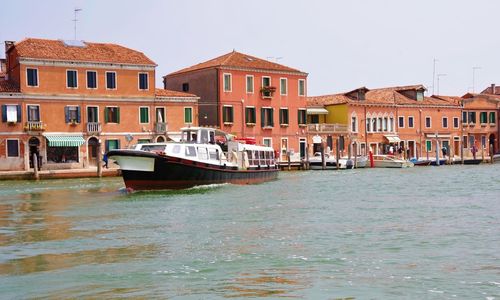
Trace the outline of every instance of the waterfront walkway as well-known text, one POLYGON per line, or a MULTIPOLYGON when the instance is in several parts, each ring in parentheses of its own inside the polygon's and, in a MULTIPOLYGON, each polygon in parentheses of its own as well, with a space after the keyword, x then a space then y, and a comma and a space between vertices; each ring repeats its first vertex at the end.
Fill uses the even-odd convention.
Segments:
MULTIPOLYGON (((90 168, 74 169, 50 170, 42 170, 38 172, 40 179, 49 179, 72 178, 77 178, 98 177, 97 171, 97 167, 88 167, 90 168)), ((30 170, 28 171, 0 171, 0 180, 26 180, 35 179, 34 170, 30 170)), ((107 169, 103 168, 102 171, 102 177, 119 176, 119 169, 113 168, 107 169)))

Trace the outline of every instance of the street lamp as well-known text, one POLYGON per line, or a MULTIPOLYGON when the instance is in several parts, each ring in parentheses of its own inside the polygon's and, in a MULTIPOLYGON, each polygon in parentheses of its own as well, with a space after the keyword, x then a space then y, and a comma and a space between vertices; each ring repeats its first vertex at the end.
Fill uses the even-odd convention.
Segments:
POLYGON ((446 74, 437 74, 437 95, 440 95, 440 90, 439 92, 440 86, 440 77, 448 75, 446 74))

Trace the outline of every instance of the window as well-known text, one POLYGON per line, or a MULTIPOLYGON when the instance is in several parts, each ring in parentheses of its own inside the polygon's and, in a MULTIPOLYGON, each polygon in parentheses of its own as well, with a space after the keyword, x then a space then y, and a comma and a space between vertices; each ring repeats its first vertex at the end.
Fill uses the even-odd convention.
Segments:
POLYGON ((473 112, 469 111, 468 114, 468 118, 469 124, 475 124, 476 122, 476 112, 473 112))
POLYGON ((376 132, 377 130, 377 118, 372 118, 372 132, 376 132))
POLYGON ((149 143, 152 141, 149 139, 138 139, 137 142, 137 144, 144 144, 149 143))
POLYGON ((467 117, 468 113, 465 111, 463 111, 462 114, 462 123, 466 124, 468 123, 467 121, 467 117))
POLYGON ((68 123, 80 123, 80 107, 78 106, 66 106, 65 109, 65 122, 68 123))
POLYGON ((182 86, 182 91, 184 92, 188 92, 189 90, 189 83, 183 83, 182 86))
POLYGON ((299 109, 298 112, 298 124, 300 125, 304 125, 306 124, 307 116, 306 109, 299 109))
POLYGON ((409 116, 408 119, 408 128, 414 128, 414 118, 413 116, 409 116))
POLYGON ((87 106, 87 122, 92 123, 97 123, 98 121, 98 107, 93 106, 89 106, 88 108, 87 106))
POLYGON ((390 132, 394 132, 394 119, 395 118, 391 117, 389 119, 389 130, 390 132))
POLYGON ((198 150, 198 158, 202 160, 207 160, 208 158, 208 151, 206 147, 198 147, 197 152, 198 150))
POLYGON ((139 108, 140 114, 140 120, 139 120, 141 124, 149 123, 149 107, 141 107, 139 108))
POLYGON ((298 84, 298 92, 299 96, 305 96, 305 80, 303 79, 299 79, 298 84))
POLYGON ((225 73, 223 76, 224 91, 227 92, 231 92, 232 88, 232 83, 231 81, 232 77, 230 73, 225 73))
POLYGON ((105 149, 106 152, 109 152, 111 150, 118 149, 120 148, 120 144, 119 140, 115 139, 108 139, 110 140, 106 140, 105 149))
POLYGON ((254 125, 256 122, 256 111, 255 107, 246 107, 245 112, 245 116, 246 124, 250 124, 254 125))
POLYGON ((319 115, 312 115, 308 116, 310 117, 310 124, 319 124, 320 120, 319 115))
POLYGON ((2 122, 6 122, 13 123, 21 122, 21 106, 19 105, 3 105, 1 106, 2 110, 2 122))
POLYGON ((444 128, 448 128, 448 119, 447 117, 443 117, 442 120, 442 127, 444 128))
POLYGON ((184 122, 187 124, 191 124, 192 122, 192 118, 193 118, 192 114, 192 110, 194 110, 190 107, 185 107, 184 110, 184 122))
POLYGON ((77 78, 77 71, 75 70, 67 70, 67 88, 76 88, 78 87, 77 78))
POLYGON ((31 68, 27 68, 27 85, 31 87, 38 87, 38 69, 31 68))
POLYGON ((231 106, 223 106, 223 120, 224 124, 232 124, 234 119, 233 118, 233 107, 231 106))
POLYGON ((185 149, 185 155, 188 157, 196 157, 196 148, 193 146, 186 146, 185 149))
POLYGON ((261 125, 263 128, 268 127, 272 127, 274 126, 273 115, 273 108, 261 108, 261 125))
POLYGON ((352 116, 351 119, 351 131, 353 132, 357 132, 357 118, 356 116, 352 116))
POLYGON ((474 135, 470 135, 469 138, 469 143, 470 147, 474 147, 472 146, 475 145, 475 139, 474 135))
POLYGON ((425 117, 425 127, 427 128, 431 128, 431 117, 425 117))
POLYGON ((280 94, 283 95, 287 95, 287 78, 281 78, 280 81, 280 94))
POLYGON ((272 138, 263 138, 263 145, 267 146, 268 147, 272 147, 272 138))
POLYGON ((490 112, 489 115, 489 123, 492 124, 496 124, 496 117, 495 112, 490 112))
POLYGON ((254 93, 254 76, 252 75, 246 75, 246 92, 249 93, 254 93))
POLYGON ((388 131, 388 119, 389 118, 385 117, 383 119, 383 131, 388 131))
POLYGON ((105 110, 105 123, 120 123, 120 111, 119 107, 106 107, 105 110))
POLYGON ((486 147, 486 137, 487 136, 483 135, 481 137, 481 145, 483 149, 486 147))
POLYGON ((271 78, 267 76, 263 76, 262 79, 262 87, 267 87, 271 86, 271 78))
POLYGON ((279 117, 280 125, 284 126, 282 125, 288 126, 289 122, 289 112, 288 108, 280 108, 280 112, 279 117))
POLYGON ((380 117, 381 118, 377 118, 377 128, 380 133, 383 129, 382 126, 382 118, 380 117))
POLYGON ((400 128, 404 128, 404 117, 402 116, 401 115, 398 119, 399 124, 398 122, 399 129, 400 128))
POLYGON ((416 96, 416 100, 418 101, 422 101, 424 99, 424 95, 423 91, 417 91, 416 96))
POLYGON ((453 126, 454 128, 458 128, 459 126, 459 119, 458 117, 454 117, 453 120, 453 126))
POLYGON ((138 74, 139 78, 139 90, 147 90, 149 89, 148 80, 148 73, 140 73, 138 74))
POLYGON ((106 88, 112 90, 112 89, 116 89, 116 72, 106 72, 106 88))
POLYGON ((163 107, 157 107, 156 110, 155 118, 157 123, 162 123, 166 122, 165 113, 165 108, 163 107))
POLYGON ((428 140, 426 140, 426 151, 428 152, 432 151, 432 141, 428 140))
POLYGON ((35 122, 39 122, 40 120, 40 107, 37 105, 28 105, 27 107, 27 111, 28 121, 35 122))
POLYGON ((90 89, 96 89, 97 87, 97 72, 95 71, 87 71, 87 88, 90 89))
POLYGON ((7 157, 19 157, 19 141, 16 139, 7 139, 7 157))
POLYGON ((464 148, 468 148, 468 141, 467 136, 464 135, 462 140, 463 144, 463 148, 466 149, 464 148))
POLYGON ((480 123, 482 124, 486 124, 487 122, 487 112, 480 112, 480 123))
POLYGON ((367 118, 366 121, 366 132, 371 132, 371 118, 367 118))

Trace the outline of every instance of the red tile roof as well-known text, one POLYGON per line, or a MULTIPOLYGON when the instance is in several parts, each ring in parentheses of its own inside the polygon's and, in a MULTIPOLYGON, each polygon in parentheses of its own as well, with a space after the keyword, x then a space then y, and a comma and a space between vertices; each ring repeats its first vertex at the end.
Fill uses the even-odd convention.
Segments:
POLYGON ((54 60, 73 61, 98 62, 107 63, 116 63, 142 65, 151 65, 156 66, 156 64, 141 52, 115 44, 103 43, 98 43, 84 42, 84 47, 66 45, 62 40, 53 40, 28 38, 14 44, 20 57, 28 58, 54 60))
POLYGON ((493 87, 491 87, 491 86, 485 89, 480 93, 482 94, 491 94, 500 95, 500 86, 493 85, 493 87))
POLYGON ((185 68, 169 74, 167 76, 179 74, 198 70, 210 68, 225 67, 234 67, 248 69, 253 69, 273 71, 277 71, 299 73, 306 74, 296 69, 295 69, 252 56, 238 52, 234 51, 210 60, 185 68))
POLYGON ((404 91, 421 90, 425 90, 424 85, 410 85, 408 86, 402 86, 373 89, 369 90, 364 87, 360 88, 367 90, 365 94, 365 100, 359 100, 353 99, 347 96, 349 94, 356 91, 355 90, 345 93, 331 95, 308 97, 307 102, 308 107, 315 106, 341 104, 347 103, 354 104, 373 104, 398 105, 437 106, 458 106, 459 104, 448 99, 437 98, 433 97, 424 97, 424 100, 418 101, 410 98, 403 94, 404 91))
POLYGON ((163 89, 157 89, 159 88, 155 89, 155 96, 160 97, 192 97, 199 97, 195 95, 188 93, 176 91, 163 89))
POLYGON ((0 93, 18 93, 20 92, 20 88, 17 85, 10 81, 5 80, 4 78, 0 78, 0 93))

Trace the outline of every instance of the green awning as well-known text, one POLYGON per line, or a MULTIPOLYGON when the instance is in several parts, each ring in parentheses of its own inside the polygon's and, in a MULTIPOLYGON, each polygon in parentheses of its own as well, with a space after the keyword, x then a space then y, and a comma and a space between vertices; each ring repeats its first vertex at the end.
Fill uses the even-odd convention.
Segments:
POLYGON ((51 135, 47 135, 44 137, 46 137, 48 141, 48 145, 51 147, 78 147, 85 143, 85 141, 82 136, 74 135, 61 136, 51 135))

